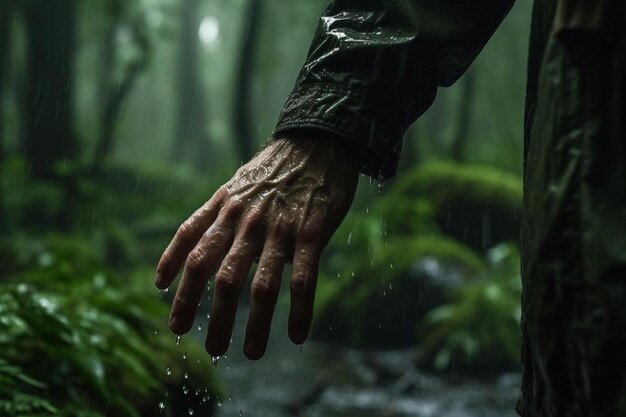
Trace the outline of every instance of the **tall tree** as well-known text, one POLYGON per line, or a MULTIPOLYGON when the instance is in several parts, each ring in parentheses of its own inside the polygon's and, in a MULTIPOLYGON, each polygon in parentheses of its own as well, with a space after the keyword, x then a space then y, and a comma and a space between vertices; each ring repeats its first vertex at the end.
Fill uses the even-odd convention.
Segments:
POLYGON ((132 89, 138 76, 146 67, 150 51, 150 43, 143 23, 138 19, 131 16, 124 16, 128 4, 120 1, 111 1, 107 3, 106 16, 106 27, 104 33, 102 51, 102 58, 103 66, 100 78, 100 92, 103 104, 100 116, 100 132, 92 163, 92 171, 96 176, 101 172, 104 162, 114 149, 115 143, 115 127, 125 100, 132 89), (115 37, 119 26, 122 22, 127 25, 133 35, 133 41, 136 45, 139 52, 127 62, 120 62, 116 53, 115 37), (120 78, 113 69, 122 66, 122 74, 120 78))
POLYGON ((181 30, 179 38, 179 55, 177 77, 178 112, 176 129, 172 150, 172 159, 177 160, 182 160, 190 162, 199 169, 205 168, 210 157, 209 140, 206 130, 207 107, 198 71, 199 42, 198 35, 198 30, 200 23, 198 10, 199 0, 184 0, 181 9, 181 30))
POLYGON ((23 145, 25 158, 31 169, 31 176, 45 178, 56 177, 55 165, 59 162, 76 157, 78 150, 78 145, 73 126, 73 67, 75 52, 75 2, 71 0, 36 1, 24 6, 25 30, 27 37, 27 65, 26 90, 24 104, 24 112, 23 145))
POLYGON ((12 11, 13 6, 11 0, 7 0, 0 2, 0 49, 4 58, 0 63, 0 161, 4 155, 4 132, 4 116, 1 105, 4 98, 4 88, 6 84, 6 73, 10 59, 10 42, 12 11))
POLYGON ((243 24, 243 28, 239 60, 236 81, 235 96, 233 112, 233 128, 238 145, 237 154, 242 162, 247 161, 253 154, 255 149, 250 108, 249 97, 255 67, 254 65, 255 55, 258 43, 258 30, 260 26, 263 3, 263 0, 249 0, 243 24))

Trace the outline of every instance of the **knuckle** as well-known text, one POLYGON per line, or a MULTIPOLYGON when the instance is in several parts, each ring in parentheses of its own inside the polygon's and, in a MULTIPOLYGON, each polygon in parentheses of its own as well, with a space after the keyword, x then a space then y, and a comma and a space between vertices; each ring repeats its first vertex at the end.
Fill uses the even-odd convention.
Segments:
POLYGON ((252 232, 256 231, 262 228, 264 222, 263 215, 255 210, 251 210, 246 216, 244 220, 242 225, 245 231, 252 232))
POLYGON ((191 305, 191 301, 189 296, 185 294, 177 294, 175 299, 175 303, 176 309, 178 313, 186 311, 189 306, 191 305))
POLYGON ((261 299, 269 297, 274 295, 277 291, 276 287, 269 278, 263 277, 258 277, 252 282, 250 291, 252 298, 257 298, 261 299))
POLYGON ((244 203, 239 200, 231 200, 224 205, 223 211, 224 219, 227 221, 233 221, 238 218, 244 208, 244 203))
POLYGON ((292 222, 281 217, 273 223, 272 228, 272 233, 276 238, 281 239, 287 237, 291 232, 293 228, 292 222))
POLYGON ((302 226, 298 233, 298 240, 304 242, 314 242, 320 240, 323 233, 323 229, 320 224, 316 222, 317 223, 308 223, 302 226))
POLYGON ((179 242, 183 242, 187 241, 189 237, 188 237, 192 232, 193 228, 193 224, 191 220, 189 219, 188 219, 180 225, 175 234, 174 239, 179 242))
POLYGON ((299 296, 306 294, 312 283, 311 274, 305 273, 298 273, 293 276, 291 280, 290 287, 291 291, 294 295, 299 296))
POLYGON ((196 274, 202 270, 204 265, 205 258, 205 254, 202 250, 195 249, 187 255, 186 263, 186 267, 191 275, 196 274))
POLYGON ((220 270, 216 276, 215 281, 215 291, 218 296, 225 297, 235 296, 238 292, 238 284, 236 278, 230 271, 226 271, 220 270))

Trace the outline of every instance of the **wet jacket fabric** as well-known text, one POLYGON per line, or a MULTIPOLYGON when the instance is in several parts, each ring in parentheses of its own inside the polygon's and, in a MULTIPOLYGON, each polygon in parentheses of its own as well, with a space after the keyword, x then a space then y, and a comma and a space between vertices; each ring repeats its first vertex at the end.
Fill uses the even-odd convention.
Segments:
MULTIPOLYGON (((522 336, 523 382, 518 411, 522 417, 626 417, 626 135, 623 119, 626 114, 626 2, 619 0, 535 0, 530 47, 525 126, 523 223, 522 228, 522 336)), ((316 129, 353 144, 362 163, 362 172, 383 180, 394 175, 405 130, 433 101, 438 87, 451 85, 468 68, 512 6, 513 0, 337 0, 331 3, 320 20, 308 57, 278 121, 275 137, 296 129, 316 129)))
POLYGON ((476 1, 454 0, 335 0, 325 11, 320 21, 305 64, 279 119, 275 134, 279 136, 290 129, 308 127, 328 131, 353 142, 361 152, 362 171, 376 178, 385 179, 394 175, 405 131, 433 102, 438 86, 449 86, 461 76, 484 46, 512 5, 513 0, 486 0, 476 1))

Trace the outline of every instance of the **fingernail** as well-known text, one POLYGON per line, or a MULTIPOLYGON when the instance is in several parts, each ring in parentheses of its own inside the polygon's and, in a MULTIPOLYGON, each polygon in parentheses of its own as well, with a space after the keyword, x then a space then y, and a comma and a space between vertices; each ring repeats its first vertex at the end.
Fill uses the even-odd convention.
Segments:
POLYGON ((156 286, 159 287, 160 282, 162 277, 162 274, 159 272, 160 273, 156 273, 154 281, 156 286))

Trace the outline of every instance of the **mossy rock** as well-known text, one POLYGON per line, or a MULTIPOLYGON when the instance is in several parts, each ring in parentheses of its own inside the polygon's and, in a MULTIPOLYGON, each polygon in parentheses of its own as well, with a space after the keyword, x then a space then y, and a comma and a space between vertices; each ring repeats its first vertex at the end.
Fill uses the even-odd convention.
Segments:
POLYGON ((320 277, 317 294, 316 313, 313 331, 313 339, 343 344, 361 348, 389 349, 411 346, 416 343, 415 330, 419 321, 432 309, 446 302, 453 289, 484 269, 483 260, 470 249, 451 239, 438 236, 415 238, 400 237, 370 250, 370 259, 345 265, 339 277, 326 275, 320 277))
POLYGON ((424 208, 420 211, 430 215, 441 231, 450 235, 474 249, 483 251, 499 243, 519 240, 522 190, 521 180, 516 176, 490 167, 444 162, 431 162, 418 167, 401 178, 390 191, 389 199, 392 211, 402 206, 401 200, 419 201, 431 209, 424 208))
POLYGON ((520 314, 521 282, 519 272, 519 254, 516 246, 504 244, 493 248, 487 254, 488 264, 487 269, 482 276, 455 289, 448 303, 430 311, 419 327, 418 332, 421 342, 417 350, 416 362, 420 368, 436 371, 447 372, 454 371, 459 372, 491 374, 519 370, 520 362, 519 356, 520 334, 519 330, 520 314))

